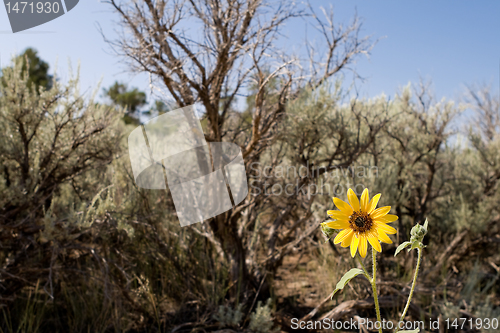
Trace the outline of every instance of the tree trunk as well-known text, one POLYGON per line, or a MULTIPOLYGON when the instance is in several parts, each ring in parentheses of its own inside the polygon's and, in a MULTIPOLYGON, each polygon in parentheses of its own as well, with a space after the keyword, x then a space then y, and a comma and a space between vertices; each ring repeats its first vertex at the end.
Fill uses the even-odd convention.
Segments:
POLYGON ((242 240, 239 236, 237 230, 237 223, 238 217, 234 216, 228 219, 228 214, 223 214, 213 218, 210 222, 210 226, 221 245, 229 265, 229 278, 230 282, 229 295, 232 301, 242 302, 249 298, 251 290, 256 290, 256 282, 249 273, 246 263, 246 252, 242 240))

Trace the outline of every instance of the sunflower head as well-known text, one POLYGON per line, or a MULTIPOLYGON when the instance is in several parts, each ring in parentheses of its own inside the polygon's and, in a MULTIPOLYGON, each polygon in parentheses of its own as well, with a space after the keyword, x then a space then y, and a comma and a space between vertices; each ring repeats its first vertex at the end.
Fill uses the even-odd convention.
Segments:
POLYGON ((334 203, 339 210, 330 210, 326 213, 331 217, 333 221, 324 222, 321 226, 336 229, 342 229, 334 239, 335 244, 341 243, 341 247, 350 247, 351 256, 354 257, 358 249, 362 258, 366 257, 368 241, 376 251, 381 252, 381 247, 380 242, 389 243, 393 243, 387 234, 395 234, 397 230, 387 224, 395 221, 399 218, 395 215, 388 214, 391 208, 387 206, 376 209, 377 204, 380 198, 381 194, 377 194, 370 201, 368 189, 364 190, 359 201, 353 190, 349 189, 347 193, 349 204, 336 197, 333 198, 334 203))

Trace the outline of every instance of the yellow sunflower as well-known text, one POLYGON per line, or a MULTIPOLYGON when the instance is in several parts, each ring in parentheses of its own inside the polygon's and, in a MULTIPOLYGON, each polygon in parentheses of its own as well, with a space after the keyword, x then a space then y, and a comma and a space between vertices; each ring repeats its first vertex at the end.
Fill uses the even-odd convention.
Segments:
POLYGON ((380 242, 389 243, 393 243, 387 234, 396 234, 396 229, 386 224, 396 221, 399 218, 395 215, 388 214, 391 208, 387 206, 375 209, 380 198, 381 194, 377 194, 370 201, 368 189, 363 190, 360 202, 353 190, 349 189, 347 194, 350 205, 338 198, 334 197, 333 202, 340 211, 330 210, 326 213, 336 221, 325 222, 324 225, 334 229, 344 229, 334 238, 334 244, 341 243, 342 248, 350 246, 351 257, 355 257, 357 249, 363 258, 367 255, 367 240, 377 252, 381 252, 381 246, 380 242))

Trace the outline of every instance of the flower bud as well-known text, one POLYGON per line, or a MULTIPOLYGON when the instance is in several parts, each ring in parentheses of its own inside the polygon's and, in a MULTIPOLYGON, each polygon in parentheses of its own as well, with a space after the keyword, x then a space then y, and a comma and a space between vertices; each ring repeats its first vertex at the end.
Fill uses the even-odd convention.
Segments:
POLYGON ((419 244, 423 246, 422 242, 424 237, 427 233, 428 222, 426 218, 424 225, 417 224, 411 229, 410 233, 411 237, 410 242, 413 244, 417 245, 419 244))
POLYGON ((337 230, 334 229, 327 226, 325 222, 323 223, 321 223, 321 228, 322 232, 328 240, 332 237, 337 233, 337 230))

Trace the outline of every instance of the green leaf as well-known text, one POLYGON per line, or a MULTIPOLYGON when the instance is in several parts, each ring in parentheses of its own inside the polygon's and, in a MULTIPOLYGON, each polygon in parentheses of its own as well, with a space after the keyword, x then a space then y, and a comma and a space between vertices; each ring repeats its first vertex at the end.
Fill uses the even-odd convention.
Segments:
POLYGON ((411 330, 401 330, 397 332, 399 333, 419 333, 420 331, 420 330, 418 327, 417 329, 411 330))
POLYGON ((422 243, 418 240, 413 240, 415 241, 411 242, 411 250, 416 249, 414 248, 419 248, 421 244, 422 243))
POLYGON ((424 223, 423 227, 427 233, 428 229, 428 222, 427 217, 424 223))
POLYGON ((404 242, 398 246, 395 252, 394 257, 401 251, 408 246, 412 244, 408 241, 406 241, 404 242))
POLYGON ((336 288, 332 294, 331 298, 333 299, 333 297, 337 292, 338 291, 343 289, 347 284, 347 283, 355 277, 361 274, 364 274, 363 270, 358 268, 353 268, 347 272, 336 285, 336 288))

